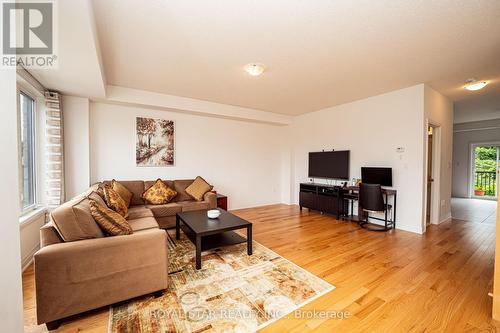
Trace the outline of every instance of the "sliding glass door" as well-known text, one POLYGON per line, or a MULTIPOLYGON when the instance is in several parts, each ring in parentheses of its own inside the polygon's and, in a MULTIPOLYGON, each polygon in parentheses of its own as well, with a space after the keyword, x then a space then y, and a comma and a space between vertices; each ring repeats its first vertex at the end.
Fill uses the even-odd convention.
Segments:
POLYGON ((497 199, 498 197, 497 177, 498 173, 498 164, 500 156, 500 145, 473 145, 473 156, 472 166, 473 170, 472 177, 472 181, 473 197, 485 199, 497 199))

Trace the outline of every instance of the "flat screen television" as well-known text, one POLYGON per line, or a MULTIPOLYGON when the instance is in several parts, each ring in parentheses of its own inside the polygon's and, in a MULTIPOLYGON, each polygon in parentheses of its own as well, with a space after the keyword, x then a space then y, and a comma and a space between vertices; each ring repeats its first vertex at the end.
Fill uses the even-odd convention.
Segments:
POLYGON ((313 152, 309 152, 309 177, 314 178, 343 179, 349 179, 349 161, 350 151, 346 150, 346 151, 313 152))
POLYGON ((382 167, 361 167, 361 179, 362 183, 373 184, 380 184, 381 186, 385 186, 392 187, 392 168, 382 167))

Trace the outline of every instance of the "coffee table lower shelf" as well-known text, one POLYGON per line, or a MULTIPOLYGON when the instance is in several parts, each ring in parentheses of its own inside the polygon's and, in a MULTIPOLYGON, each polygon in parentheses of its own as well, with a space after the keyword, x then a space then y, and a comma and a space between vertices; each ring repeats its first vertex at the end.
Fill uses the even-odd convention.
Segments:
POLYGON ((176 214, 176 239, 180 239, 180 230, 182 229, 186 235, 195 246, 196 253, 195 260, 195 269, 201 269, 201 253, 204 251, 230 245, 240 244, 246 242, 247 244, 247 254, 252 256, 252 224, 249 222, 222 209, 218 209, 220 213, 218 219, 208 219, 206 210, 182 212, 176 214), (246 228, 246 238, 233 231, 246 228))
MULTIPOLYGON (((218 248, 220 247, 233 245, 247 242, 247 238, 244 237, 232 231, 226 231, 228 232, 219 233, 211 235, 201 237, 201 251, 205 251, 218 248)), ((189 228, 182 224, 180 227, 193 244, 196 244, 196 235, 189 228)))

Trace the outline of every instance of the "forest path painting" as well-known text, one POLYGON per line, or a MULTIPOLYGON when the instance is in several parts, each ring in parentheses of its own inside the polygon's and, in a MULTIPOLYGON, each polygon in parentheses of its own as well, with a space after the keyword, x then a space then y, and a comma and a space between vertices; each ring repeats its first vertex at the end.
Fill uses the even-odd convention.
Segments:
POLYGON ((159 119, 136 117, 136 165, 139 166, 151 167, 174 166, 174 121, 159 119))

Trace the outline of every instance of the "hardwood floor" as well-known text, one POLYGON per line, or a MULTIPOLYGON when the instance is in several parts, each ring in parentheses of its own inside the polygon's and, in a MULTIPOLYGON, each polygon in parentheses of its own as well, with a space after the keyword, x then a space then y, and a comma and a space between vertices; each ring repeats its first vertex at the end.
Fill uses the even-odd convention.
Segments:
MULTIPOLYGON (((339 222, 332 217, 305 210, 301 213, 297 206, 274 205, 270 206, 235 211, 236 214, 254 223, 254 239, 295 263, 335 285, 336 289, 303 307, 302 311, 316 311, 317 317, 312 319, 289 318, 280 320, 262 330, 264 332, 303 332, 307 331, 328 332, 421 332, 426 331, 447 332, 498 331, 500 324, 490 320, 492 301, 488 294, 492 289, 493 264, 495 245, 495 225, 470 223, 457 220, 430 227, 424 236, 402 231, 383 233, 367 231, 350 222, 339 222), (321 319, 318 310, 338 311, 346 315, 347 319, 321 319)), ((57 332, 107 332, 108 310, 104 308, 65 321, 57 332)), ((45 332, 45 326, 36 326, 33 271, 32 266, 23 273, 25 332, 45 332)), ((304 316, 313 313, 301 312, 304 316)))

